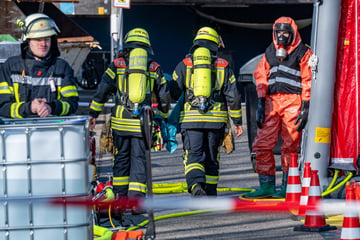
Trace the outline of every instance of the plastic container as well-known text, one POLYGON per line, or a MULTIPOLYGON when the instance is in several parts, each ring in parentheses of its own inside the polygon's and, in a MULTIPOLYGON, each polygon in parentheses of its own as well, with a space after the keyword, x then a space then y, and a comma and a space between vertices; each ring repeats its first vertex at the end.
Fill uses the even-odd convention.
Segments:
POLYGON ((64 205, 52 205, 48 203, 52 198, 61 197, 66 198, 78 196, 88 196, 90 188, 88 169, 89 158, 90 160, 88 119, 81 116, 36 118, 26 119, 3 119, 4 123, 0 125, 0 170, 0 240, 39 240, 92 239, 92 232, 91 209, 84 207, 72 207, 64 205))

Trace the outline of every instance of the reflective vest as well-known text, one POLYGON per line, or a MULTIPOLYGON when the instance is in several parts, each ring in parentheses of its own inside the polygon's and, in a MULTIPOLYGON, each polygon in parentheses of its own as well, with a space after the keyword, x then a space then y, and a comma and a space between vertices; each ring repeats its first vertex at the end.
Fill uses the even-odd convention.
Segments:
POLYGON ((273 44, 272 44, 266 49, 265 54, 266 59, 270 66, 270 75, 268 81, 268 94, 272 94, 277 92, 284 93, 297 94, 301 94, 302 90, 302 86, 301 81, 302 81, 300 67, 299 63, 300 63, 305 54, 308 49, 303 43, 300 43, 298 47, 292 52, 282 62, 277 58, 275 54, 276 50, 273 44))

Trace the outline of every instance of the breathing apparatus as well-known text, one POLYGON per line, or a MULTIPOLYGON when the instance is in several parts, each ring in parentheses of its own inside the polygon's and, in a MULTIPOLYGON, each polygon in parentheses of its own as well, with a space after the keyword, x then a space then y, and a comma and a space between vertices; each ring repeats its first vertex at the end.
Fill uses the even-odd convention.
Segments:
POLYGON ((277 46, 278 44, 278 48, 276 51, 276 57, 277 57, 282 60, 283 58, 284 60, 287 56, 287 52, 286 48, 291 45, 291 44, 293 40, 293 30, 290 24, 286 23, 276 23, 274 29, 274 35, 276 42, 277 46), (289 35, 288 36, 284 36, 286 31, 289 35), (280 35, 277 34, 280 32, 280 35))
POLYGON ((199 103, 199 113, 205 113, 207 109, 207 100, 211 94, 211 66, 211 54, 209 49, 203 47, 199 47, 194 50, 193 56, 193 72, 192 77, 194 84, 193 90, 194 92, 194 96, 198 99, 199 103))
POLYGON ((133 104, 133 115, 139 115, 140 113, 139 109, 140 109, 139 105, 145 100, 146 95, 149 88, 149 80, 148 82, 149 75, 147 71, 148 56, 146 50, 142 48, 135 48, 130 51, 129 58, 129 66, 127 70, 126 69, 127 77, 129 99, 133 104))

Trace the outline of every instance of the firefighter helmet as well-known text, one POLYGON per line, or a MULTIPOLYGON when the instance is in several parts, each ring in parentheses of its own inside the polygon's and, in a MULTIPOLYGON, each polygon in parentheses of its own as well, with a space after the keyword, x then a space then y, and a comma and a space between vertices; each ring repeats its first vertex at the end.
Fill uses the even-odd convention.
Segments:
POLYGON ((148 32, 144 29, 140 28, 135 28, 131 30, 124 36, 125 47, 134 48, 141 46, 145 47, 149 52, 151 54, 153 54, 153 50, 152 50, 148 32))
POLYGON ((194 39, 194 42, 201 39, 204 40, 208 40, 213 42, 217 45, 219 45, 219 36, 217 32, 212 28, 208 27, 203 27, 199 29, 194 39))
POLYGON ((22 36, 22 40, 25 40, 35 38, 50 37, 58 34, 60 31, 54 20, 47 16, 47 15, 40 13, 35 13, 26 17, 24 21, 20 20, 17 21, 18 26, 20 27, 23 33, 22 36))
POLYGON ((204 47, 214 52, 217 52, 220 46, 224 47, 222 40, 219 34, 213 28, 209 27, 203 27, 198 30, 196 35, 193 41, 193 45, 190 51, 192 52, 196 47, 204 47))

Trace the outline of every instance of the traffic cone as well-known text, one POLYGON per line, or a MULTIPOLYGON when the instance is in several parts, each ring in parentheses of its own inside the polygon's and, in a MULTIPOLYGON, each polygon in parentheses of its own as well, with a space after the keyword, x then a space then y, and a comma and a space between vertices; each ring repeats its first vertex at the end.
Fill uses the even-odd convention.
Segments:
POLYGON ((304 163, 304 169, 302 183, 301 195, 300 200, 300 204, 299 209, 298 216, 305 216, 307 203, 308 203, 308 197, 310 185, 311 177, 311 171, 310 162, 306 163, 304 163))
MULTIPOLYGON (((341 232, 341 236, 340 240, 360 240, 360 227, 358 215, 357 213, 348 208, 344 213, 344 217, 343 224, 341 232)), ((355 201, 355 195, 354 191, 355 187, 354 182, 346 184, 346 201, 355 201)))
MULTIPOLYGON (((320 232, 322 231, 335 230, 337 226, 331 226, 327 225, 325 221, 325 217, 323 213, 321 213, 314 209, 307 209, 306 212, 305 221, 304 225, 294 227, 294 231, 320 232)), ((310 184, 308 202, 307 206, 313 207, 316 208, 318 204, 321 200, 321 194, 318 173, 317 175, 318 170, 312 170, 311 180, 310 184)))
POLYGON ((291 158, 289 170, 288 177, 286 192, 286 196, 285 201, 294 204, 296 204, 300 202, 301 190, 301 182, 298 168, 297 159, 297 153, 291 153, 291 158))

